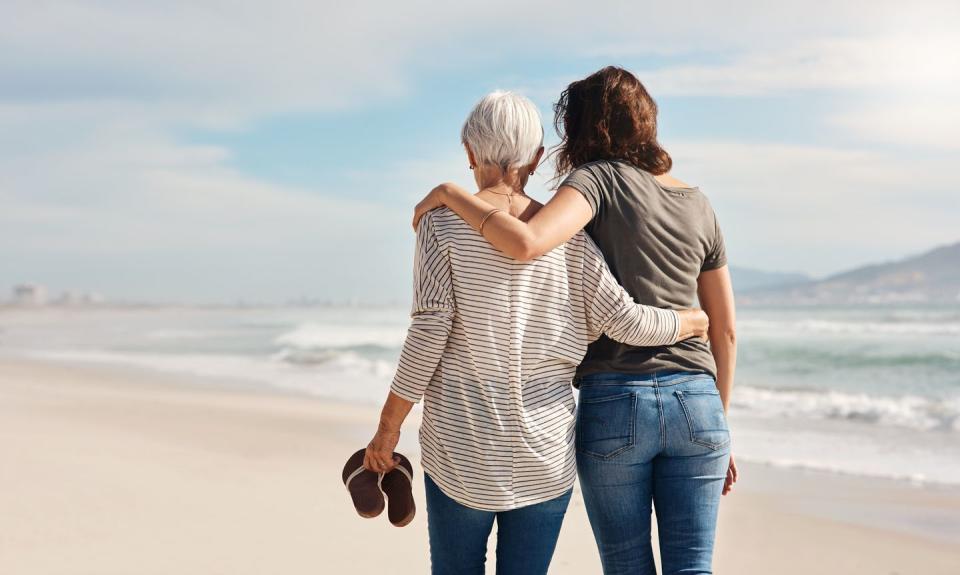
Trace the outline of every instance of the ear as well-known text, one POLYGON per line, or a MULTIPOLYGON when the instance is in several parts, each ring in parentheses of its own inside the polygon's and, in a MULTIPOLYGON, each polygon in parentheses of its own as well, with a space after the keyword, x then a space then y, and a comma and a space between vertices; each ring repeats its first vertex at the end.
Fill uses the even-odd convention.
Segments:
POLYGON ((477 165, 473 152, 469 145, 469 144, 464 143, 464 147, 465 147, 468 158, 469 165, 471 169, 474 169, 477 165))
POLYGON ((545 150, 542 145, 538 150, 534 158, 529 167, 529 173, 533 173, 539 165, 545 150))

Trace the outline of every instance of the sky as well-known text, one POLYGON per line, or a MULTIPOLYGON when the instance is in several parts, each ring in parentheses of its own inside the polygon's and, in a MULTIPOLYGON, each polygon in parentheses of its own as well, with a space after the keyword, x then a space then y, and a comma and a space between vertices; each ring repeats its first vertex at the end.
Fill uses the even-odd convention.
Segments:
MULTIPOLYGON (((111 299, 191 302, 282 301, 302 297, 335 301, 405 302, 409 297, 414 236, 409 224, 414 204, 443 180, 473 186, 458 132, 473 103, 492 89, 518 90, 536 101, 544 117, 548 144, 553 144, 552 105, 566 84, 611 63, 635 72, 660 105, 660 140, 674 158, 674 176, 701 187, 718 211, 733 265, 822 276, 867 263, 896 259, 960 240, 960 179, 956 171, 960 148, 960 4, 953 2, 585 2, 332 2, 86 1, 2 0, 0 24, 0 294, 16 282, 37 282, 58 290, 93 290, 111 299)), ((550 165, 527 187, 531 195, 545 201, 551 194, 550 165)))

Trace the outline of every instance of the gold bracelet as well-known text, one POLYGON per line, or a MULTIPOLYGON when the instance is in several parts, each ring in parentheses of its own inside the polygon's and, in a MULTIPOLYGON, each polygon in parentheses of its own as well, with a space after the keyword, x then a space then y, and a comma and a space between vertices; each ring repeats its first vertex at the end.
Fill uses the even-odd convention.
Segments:
POLYGON ((503 210, 499 208, 494 208, 487 212, 482 219, 479 225, 478 231, 482 235, 484 226, 487 220, 493 215, 498 212, 503 212, 503 210))

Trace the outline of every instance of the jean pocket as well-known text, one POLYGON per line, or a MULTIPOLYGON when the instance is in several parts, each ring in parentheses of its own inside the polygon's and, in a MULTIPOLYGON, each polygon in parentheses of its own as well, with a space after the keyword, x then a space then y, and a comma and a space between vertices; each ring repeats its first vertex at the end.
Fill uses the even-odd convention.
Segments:
POLYGON ((578 452, 605 459, 609 459, 632 448, 635 442, 635 418, 637 399, 636 394, 629 392, 611 396, 581 399, 578 409, 577 430, 577 448, 578 452))
POLYGON ((730 443, 730 434, 719 392, 715 390, 678 390, 674 392, 679 402, 689 427, 691 442, 707 447, 717 451, 730 443))

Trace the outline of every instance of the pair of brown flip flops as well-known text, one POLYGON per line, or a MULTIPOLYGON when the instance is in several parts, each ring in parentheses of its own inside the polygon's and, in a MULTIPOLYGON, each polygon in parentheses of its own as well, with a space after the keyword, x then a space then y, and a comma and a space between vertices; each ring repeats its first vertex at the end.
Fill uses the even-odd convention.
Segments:
POLYGON ((365 469, 363 463, 366 449, 360 449, 347 460, 342 473, 342 480, 350 494, 357 512, 361 517, 372 518, 380 515, 385 507, 384 495, 387 495, 388 519, 394 526, 402 527, 410 523, 414 518, 416 509, 412 491, 413 468, 409 460, 404 456, 395 452, 394 456, 399 459, 398 465, 388 473, 381 474, 365 469))

